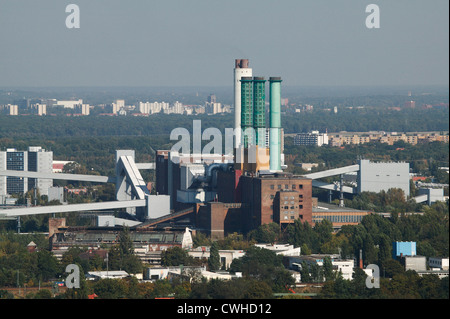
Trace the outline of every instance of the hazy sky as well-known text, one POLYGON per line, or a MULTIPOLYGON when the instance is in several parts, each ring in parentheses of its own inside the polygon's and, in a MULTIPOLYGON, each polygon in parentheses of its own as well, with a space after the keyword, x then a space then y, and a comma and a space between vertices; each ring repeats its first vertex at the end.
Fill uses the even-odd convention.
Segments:
POLYGON ((449 73, 449 0, 157 0, 0 0, 0 87, 25 86, 231 86, 235 58, 249 58, 254 76, 282 76, 284 85, 448 85, 449 73), (380 29, 366 28, 366 6, 373 3, 380 7, 380 29), (80 7, 80 29, 66 28, 66 6, 72 3, 80 7))

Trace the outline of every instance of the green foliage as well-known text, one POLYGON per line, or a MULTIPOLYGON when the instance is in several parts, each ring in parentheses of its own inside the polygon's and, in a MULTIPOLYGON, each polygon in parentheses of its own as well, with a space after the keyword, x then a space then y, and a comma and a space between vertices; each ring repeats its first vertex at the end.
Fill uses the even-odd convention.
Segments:
POLYGON ((275 243, 280 237, 280 226, 276 223, 270 223, 268 224, 264 224, 258 227, 257 229, 250 231, 248 235, 249 239, 254 240, 259 243, 275 243))
POLYGON ((290 274, 284 267, 282 261, 282 256, 277 255, 272 251, 254 246, 252 246, 247 250, 245 255, 238 259, 234 259, 230 267, 230 272, 242 272, 244 276, 264 281, 271 287, 274 292, 280 292, 285 291, 285 288, 293 284, 293 278, 290 274))
POLYGON ((210 256, 208 259, 208 264, 210 271, 215 271, 220 270, 221 266, 221 262, 219 252, 218 245, 215 241, 211 246, 210 251, 210 256))
POLYGON ((192 257, 188 255, 187 251, 179 247, 176 246, 174 247, 169 248, 161 253, 161 264, 164 266, 178 266, 182 265, 187 266, 195 264, 195 263, 192 257))
POLYGON ((273 292, 269 284, 263 281, 257 280, 253 278, 238 278, 230 281, 222 281, 217 279, 213 279, 208 282, 201 282, 192 284, 192 290, 189 296, 190 299, 268 299, 273 298, 273 292))
POLYGON ((133 244, 130 237, 129 229, 126 226, 120 233, 117 245, 111 247, 108 258, 110 270, 123 270, 131 274, 141 273, 143 268, 142 264, 140 260, 134 253, 133 244))

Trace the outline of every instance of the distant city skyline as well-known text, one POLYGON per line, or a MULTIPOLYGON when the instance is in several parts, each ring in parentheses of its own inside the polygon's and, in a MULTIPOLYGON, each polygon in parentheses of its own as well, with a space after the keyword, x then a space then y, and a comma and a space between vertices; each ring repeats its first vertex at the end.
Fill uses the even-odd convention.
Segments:
POLYGON ((67 3, 55 0, 33 1, 29 0, 13 1, 0 0, 0 87, 100 87, 121 86, 125 87, 170 86, 232 86, 234 59, 248 59, 255 76, 282 76, 284 86, 410 86, 449 85, 449 2, 445 0, 416 0, 376 1, 342 0, 338 1, 288 0, 272 1, 266 0, 222 1, 191 0, 150 1, 136 0, 129 2, 116 0, 102 1, 74 0, 67 3), (80 29, 67 29, 65 22, 67 17, 66 6, 73 3, 80 7, 80 29), (366 28, 366 7, 374 2, 380 9, 380 29, 366 28))

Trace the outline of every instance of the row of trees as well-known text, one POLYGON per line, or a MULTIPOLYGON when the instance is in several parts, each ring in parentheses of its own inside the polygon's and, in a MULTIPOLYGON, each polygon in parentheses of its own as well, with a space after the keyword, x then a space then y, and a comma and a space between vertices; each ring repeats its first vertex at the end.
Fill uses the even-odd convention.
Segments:
MULTIPOLYGON (((213 127, 222 130, 233 127, 233 113, 216 115, 204 115, 189 116, 178 114, 155 114, 148 117, 120 116, 113 117, 107 116, 86 116, 82 117, 50 116, 39 117, 31 116, 0 116, 0 137, 15 136, 22 138, 36 137, 53 138, 57 137, 96 136, 131 136, 168 135, 174 128, 181 127, 185 128, 192 132, 192 120, 201 120, 203 129, 213 127)), ((449 124, 449 108, 443 108, 424 110, 419 109, 413 110, 407 109, 399 111, 382 108, 346 109, 342 108, 336 113, 319 110, 312 112, 282 114, 282 122, 285 133, 295 133, 316 130, 333 132, 346 131, 352 132, 375 131, 396 131, 400 132, 448 130, 449 124)))

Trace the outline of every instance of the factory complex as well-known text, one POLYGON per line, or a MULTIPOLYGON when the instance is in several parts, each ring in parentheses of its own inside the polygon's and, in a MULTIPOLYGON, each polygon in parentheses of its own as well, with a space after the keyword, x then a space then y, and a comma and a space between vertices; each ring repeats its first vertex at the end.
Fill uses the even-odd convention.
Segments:
MULTIPOLYGON (((276 223, 282 230, 296 221, 306 222, 312 225, 325 219, 331 221, 336 231, 343 225, 359 223, 364 216, 373 212, 345 208, 343 204, 343 193, 356 194, 363 191, 377 192, 394 188, 402 189, 405 196, 409 196, 409 163, 374 163, 367 160, 358 160, 358 164, 302 175, 296 175, 286 172, 283 150, 283 132, 280 111, 282 80, 280 76, 263 77, 254 75, 247 59, 236 59, 234 70, 234 110, 233 147, 226 152, 205 153, 189 152, 180 149, 158 150, 153 163, 135 163, 135 150, 115 150, 115 176, 105 176, 55 173, 39 164, 40 157, 48 163, 52 154, 33 147, 26 153, 11 149, 0 153, 0 197, 6 200, 11 189, 26 191, 38 186, 41 194, 53 194, 52 180, 71 180, 98 183, 111 183, 115 185, 116 201, 50 206, 37 206, 0 209, 0 218, 21 220, 19 216, 73 212, 96 212, 96 226, 89 229, 65 226, 65 219, 50 218, 50 237, 52 250, 60 253, 72 245, 82 244, 93 249, 117 242, 117 232, 125 226, 131 229, 133 242, 146 262, 151 263, 158 260, 160 252, 170 247, 192 248, 192 233, 201 232, 215 240, 222 239, 229 233, 247 233, 265 224, 276 223), (313 196, 313 186, 340 194, 340 205, 320 204, 313 196), (141 175, 140 170, 155 170, 156 182, 156 192, 151 193, 141 175), (344 185, 343 178, 344 174, 357 174, 355 187, 344 185), (320 180, 332 176, 340 176, 340 182, 330 184, 320 180), (118 217, 112 213, 121 210, 125 212, 127 217, 118 217), (268 103, 266 103, 266 87, 268 85, 268 103)), ((417 201, 430 201, 430 196, 425 193, 417 201)))

